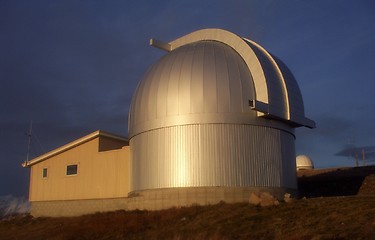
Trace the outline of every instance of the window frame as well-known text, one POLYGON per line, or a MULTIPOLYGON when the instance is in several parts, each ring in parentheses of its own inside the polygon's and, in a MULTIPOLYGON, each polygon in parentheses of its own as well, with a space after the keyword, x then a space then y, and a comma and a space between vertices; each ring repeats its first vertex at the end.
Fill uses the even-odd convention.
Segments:
POLYGON ((75 163, 73 164, 67 164, 65 170, 65 175, 69 177, 71 176, 75 176, 79 174, 78 173, 79 164, 75 163), (68 169, 68 168, 72 166, 76 166, 76 168, 75 173, 69 174, 68 169))
POLYGON ((48 167, 43 167, 42 170, 42 179, 47 179, 48 177, 48 167))

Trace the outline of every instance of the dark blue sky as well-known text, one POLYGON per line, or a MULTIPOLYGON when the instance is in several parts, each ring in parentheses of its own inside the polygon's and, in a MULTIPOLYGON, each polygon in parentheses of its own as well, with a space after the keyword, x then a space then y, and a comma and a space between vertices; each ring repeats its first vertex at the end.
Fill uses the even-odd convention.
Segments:
POLYGON ((35 1, 1 0, 0 5, 0 195, 12 194, 17 196, 26 195, 28 187, 28 169, 23 169, 20 164, 25 160, 27 151, 27 138, 24 133, 28 130, 30 121, 33 120, 34 134, 31 156, 36 156, 99 129, 127 136, 127 117, 131 96, 138 82, 151 64, 165 53, 148 45, 149 38, 153 37, 160 40, 169 41, 198 29, 215 27, 229 30, 241 36, 254 40, 285 62, 295 75, 303 94, 307 116, 317 122, 317 129, 297 129, 296 153, 310 155, 317 167, 352 166, 354 162, 350 157, 334 156, 349 143, 375 149, 374 125, 375 121, 374 79, 375 59, 375 1, 318 0, 312 1, 293 0, 273 1, 268 0, 248 1, 94 1, 35 1))

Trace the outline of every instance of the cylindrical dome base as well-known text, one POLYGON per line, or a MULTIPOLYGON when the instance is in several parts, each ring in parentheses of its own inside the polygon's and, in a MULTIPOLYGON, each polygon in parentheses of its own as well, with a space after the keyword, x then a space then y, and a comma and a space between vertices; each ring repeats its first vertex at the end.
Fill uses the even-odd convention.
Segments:
POLYGON ((128 209, 155 210, 167 209, 173 207, 186 207, 196 205, 210 205, 222 202, 229 203, 234 203, 249 202, 249 200, 251 193, 267 192, 269 193, 279 200, 283 200, 285 192, 297 197, 297 192, 295 189, 277 188, 246 187, 245 187, 186 187, 182 188, 176 188, 158 189, 130 192, 127 205, 128 209))
POLYGON ((148 131, 133 137, 130 141, 130 151, 133 180, 131 186, 131 191, 178 187, 251 187, 272 188, 276 187, 293 189, 297 189, 297 183, 295 169, 294 135, 286 131, 268 127, 239 124, 193 124, 191 125, 175 126, 148 131))

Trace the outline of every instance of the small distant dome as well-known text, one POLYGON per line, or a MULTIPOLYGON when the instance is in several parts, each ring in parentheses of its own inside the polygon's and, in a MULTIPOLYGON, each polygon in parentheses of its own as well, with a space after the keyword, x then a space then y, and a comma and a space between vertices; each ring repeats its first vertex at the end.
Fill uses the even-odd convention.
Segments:
POLYGON ((314 169, 314 165, 312 159, 309 157, 305 155, 300 155, 296 157, 296 163, 297 171, 299 170, 314 169))

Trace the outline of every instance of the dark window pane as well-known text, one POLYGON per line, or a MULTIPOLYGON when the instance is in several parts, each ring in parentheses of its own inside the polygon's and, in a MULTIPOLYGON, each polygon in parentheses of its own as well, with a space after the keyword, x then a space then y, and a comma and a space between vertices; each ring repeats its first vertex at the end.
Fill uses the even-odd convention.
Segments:
POLYGON ((67 166, 66 175, 73 175, 77 174, 78 166, 76 165, 69 165, 67 166))
POLYGON ((43 178, 47 178, 48 174, 48 169, 47 168, 43 168, 42 176, 43 178))

